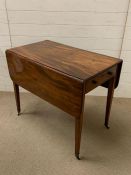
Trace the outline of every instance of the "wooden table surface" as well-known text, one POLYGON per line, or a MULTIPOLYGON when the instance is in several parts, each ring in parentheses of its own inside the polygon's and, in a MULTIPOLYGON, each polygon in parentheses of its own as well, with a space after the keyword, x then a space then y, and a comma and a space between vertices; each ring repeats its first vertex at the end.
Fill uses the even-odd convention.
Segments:
POLYGON ((69 46, 51 41, 47 40, 45 41, 39 42, 11 49, 9 50, 15 53, 33 61, 35 61, 42 65, 50 67, 64 73, 76 78, 83 80, 87 79, 101 72, 114 65, 119 64, 117 63, 122 61, 112 57, 91 52, 69 46))

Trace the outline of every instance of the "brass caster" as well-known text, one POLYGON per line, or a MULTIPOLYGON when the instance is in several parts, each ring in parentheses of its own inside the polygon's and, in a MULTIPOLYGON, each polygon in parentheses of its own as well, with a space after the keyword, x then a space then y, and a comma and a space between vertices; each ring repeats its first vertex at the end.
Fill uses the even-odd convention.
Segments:
POLYGON ((105 126, 108 130, 109 129, 111 128, 107 125, 109 124, 105 124, 105 126))
POLYGON ((78 161, 79 160, 80 160, 79 154, 75 154, 75 155, 78 161))

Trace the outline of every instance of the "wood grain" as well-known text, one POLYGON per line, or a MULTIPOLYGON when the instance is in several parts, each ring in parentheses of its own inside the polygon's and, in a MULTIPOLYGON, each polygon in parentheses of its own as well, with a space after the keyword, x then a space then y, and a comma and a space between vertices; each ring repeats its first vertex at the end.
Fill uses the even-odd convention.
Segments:
POLYGON ((82 97, 81 96, 83 89, 83 84, 81 80, 79 79, 74 78, 67 75, 66 76, 61 73, 59 73, 55 70, 53 69, 31 61, 30 59, 28 60, 21 56, 16 55, 11 52, 7 52, 7 58, 11 79, 17 84, 47 101, 72 115, 76 117, 79 117, 81 110, 81 101, 82 97))
POLYGON ((9 50, 12 51, 12 52, 27 58, 28 59, 36 62, 43 65, 47 66, 74 77, 78 78, 82 80, 86 80, 91 77, 96 75, 105 70, 117 64, 122 61, 119 59, 95 53, 72 47, 58 43, 46 40, 46 41, 39 42, 37 43, 31 44, 16 48, 9 50))

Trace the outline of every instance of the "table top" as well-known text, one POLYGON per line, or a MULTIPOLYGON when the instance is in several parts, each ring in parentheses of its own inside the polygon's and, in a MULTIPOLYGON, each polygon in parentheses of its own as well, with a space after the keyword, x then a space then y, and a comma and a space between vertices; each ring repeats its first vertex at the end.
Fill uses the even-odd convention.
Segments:
POLYGON ((14 48, 7 50, 9 51, 19 55, 25 58, 38 63, 44 66, 46 66, 56 70, 73 77, 83 80, 89 79, 89 78, 98 74, 115 65, 121 62, 123 60, 115 58, 92 52, 76 48, 62 44, 47 40, 46 40, 44 41, 43 41, 14 48))

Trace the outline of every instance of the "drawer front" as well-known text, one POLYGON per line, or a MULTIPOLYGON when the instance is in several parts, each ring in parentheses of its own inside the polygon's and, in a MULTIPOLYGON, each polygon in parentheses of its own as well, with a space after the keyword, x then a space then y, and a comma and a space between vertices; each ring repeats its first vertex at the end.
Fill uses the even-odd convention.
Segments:
POLYGON ((86 93, 87 93, 92 90, 98 86, 100 86, 101 85, 112 77, 115 76, 116 72, 116 70, 117 66, 115 66, 101 73, 89 80, 87 80, 86 87, 86 93))

